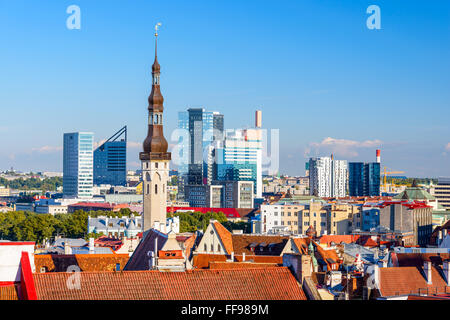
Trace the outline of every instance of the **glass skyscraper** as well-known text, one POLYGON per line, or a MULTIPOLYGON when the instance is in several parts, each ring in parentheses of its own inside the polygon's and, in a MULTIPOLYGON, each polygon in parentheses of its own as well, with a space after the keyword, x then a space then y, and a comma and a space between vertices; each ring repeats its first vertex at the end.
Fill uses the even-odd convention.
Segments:
POLYGON ((126 126, 118 131, 94 151, 94 185, 107 184, 118 186, 126 186, 127 182, 126 179, 126 155, 127 133, 127 128, 126 126))
POLYGON ((375 162, 373 163, 351 162, 349 165, 349 196, 380 196, 380 163, 375 162))
POLYGON ((215 148, 215 169, 214 176, 217 181, 225 181, 229 180, 236 181, 253 181, 254 192, 259 198, 262 187, 260 185, 262 181, 260 166, 261 160, 261 140, 258 130, 249 129, 245 130, 238 130, 227 136, 226 136, 222 146, 215 148))
POLYGON ((63 163, 63 191, 64 197, 71 198, 92 198, 93 176, 93 146, 94 134, 89 132, 79 132, 75 133, 64 133, 64 140, 63 163))
POLYGON ((191 108, 186 111, 178 112, 178 129, 185 129, 188 133, 179 138, 179 143, 180 149, 178 149, 179 154, 174 155, 184 159, 184 162, 181 158, 178 165, 179 175, 179 180, 183 181, 187 184, 192 185, 197 185, 210 184, 213 177, 213 151, 212 142, 223 139, 223 134, 224 116, 217 112, 210 112, 200 108, 191 108))

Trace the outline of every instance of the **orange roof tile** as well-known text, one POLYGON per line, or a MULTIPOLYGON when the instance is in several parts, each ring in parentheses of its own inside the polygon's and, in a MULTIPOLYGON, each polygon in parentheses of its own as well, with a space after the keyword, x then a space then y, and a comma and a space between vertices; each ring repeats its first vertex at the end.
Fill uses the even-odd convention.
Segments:
POLYGON ((214 222, 213 225, 218 235, 224 246, 224 248, 227 253, 227 254, 231 254, 232 251, 233 253, 233 246, 232 235, 222 224, 218 222, 214 222))
POLYGON ((324 235, 320 237, 320 243, 329 246, 331 245, 331 242, 334 242, 336 244, 347 243, 345 244, 355 243, 356 241, 359 237, 359 235, 324 235))
POLYGON ((380 292, 383 297, 414 294, 427 294, 450 292, 450 287, 445 285, 447 284, 436 268, 432 267, 432 284, 428 285, 423 273, 423 269, 415 267, 392 267, 388 268, 380 268, 380 292))
MULTIPOLYGON (((211 263, 218 262, 224 262, 227 260, 231 259, 231 255, 211 254, 197 254, 194 255, 192 264, 194 268, 202 269, 206 269, 210 267, 211 263)), ((246 263, 267 263, 281 265, 283 264, 283 260, 282 256, 246 255, 245 259, 246 263)), ((243 262, 243 255, 234 255, 234 262, 243 262)))
POLYGON ((47 254, 45 255, 34 255, 34 257, 36 272, 40 272, 41 268, 45 268, 47 272, 66 272, 68 267, 74 265, 78 266, 83 271, 114 271, 118 262, 122 271, 129 258, 128 254, 83 254, 67 255, 47 254))
POLYGON ((38 300, 147 300, 298 300, 306 300, 306 296, 293 275, 287 267, 274 267, 272 268, 236 269, 224 270, 197 270, 182 272, 136 271, 110 272, 84 272, 80 274, 80 289, 69 289, 66 283, 71 274, 65 273, 33 274, 38 300))
POLYGON ((244 253, 247 255, 257 255, 280 256, 286 244, 290 237, 284 236, 273 236, 261 235, 239 234, 233 234, 232 238, 234 253, 240 255, 244 253), (252 250, 251 246, 252 244, 256 245, 252 250), (265 246, 260 246, 262 244, 265 246))
POLYGON ((194 268, 203 269, 209 268, 210 263, 214 261, 223 261, 223 262, 227 260, 227 256, 226 255, 214 254, 197 254, 193 256, 193 259, 192 264, 194 268))
POLYGON ((278 267, 278 263, 265 263, 243 262, 232 262, 212 261, 214 262, 210 262, 210 268, 211 270, 218 269, 246 269, 259 268, 278 267))
POLYGON ((0 300, 19 300, 17 290, 18 284, 13 284, 9 285, 0 285, 0 300))
POLYGON ((450 253, 396 253, 392 252, 390 256, 396 256, 396 266, 403 267, 422 267, 425 261, 431 261, 433 265, 442 265, 444 261, 450 259, 450 253))

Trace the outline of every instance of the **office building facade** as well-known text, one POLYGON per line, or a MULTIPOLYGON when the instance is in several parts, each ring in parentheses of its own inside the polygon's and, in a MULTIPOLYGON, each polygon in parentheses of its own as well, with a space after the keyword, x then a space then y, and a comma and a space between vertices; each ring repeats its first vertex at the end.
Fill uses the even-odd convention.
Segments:
POLYGON ((92 198, 93 178, 93 150, 94 134, 89 132, 77 132, 75 133, 68 133, 64 134, 63 169, 63 193, 65 198, 92 198))
POLYGON ((349 172, 349 196, 380 196, 380 163, 372 163, 352 162, 348 164, 349 172))
POLYGON ((254 195, 259 198, 262 197, 262 150, 261 131, 256 129, 237 130, 231 134, 226 136, 222 146, 215 148, 215 169, 214 174, 216 179, 220 181, 232 180, 235 181, 252 181, 254 186, 254 195))
POLYGON ((118 131, 94 151, 94 184, 96 185, 107 184, 117 186, 126 186, 127 183, 126 162, 127 127, 126 126, 118 131))
POLYGON ((442 178, 438 178, 438 184, 430 188, 430 191, 431 195, 435 197, 439 204, 443 206, 446 210, 450 210, 450 178, 446 178, 440 177, 442 178))
POLYGON ((217 112, 209 112, 202 108, 191 108, 186 111, 178 112, 178 129, 186 130, 187 134, 182 134, 179 140, 179 144, 180 148, 178 150, 180 159, 178 167, 182 182, 189 185, 197 185, 210 184, 213 179, 213 158, 214 142, 223 140, 224 120, 223 115, 217 112))

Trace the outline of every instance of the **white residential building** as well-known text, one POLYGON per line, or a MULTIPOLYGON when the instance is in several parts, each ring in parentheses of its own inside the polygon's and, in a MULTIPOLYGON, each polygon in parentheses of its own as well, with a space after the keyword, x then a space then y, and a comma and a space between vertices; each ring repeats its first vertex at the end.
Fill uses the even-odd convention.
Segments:
POLYGON ((320 197, 345 197, 347 193, 347 186, 348 168, 346 160, 334 160, 333 156, 331 157, 310 158, 309 163, 309 172, 310 194, 320 197))
POLYGON ((74 133, 64 133, 64 140, 63 165, 63 189, 64 197, 69 198, 92 198, 93 194, 93 152, 94 134, 87 132, 78 132, 74 133))

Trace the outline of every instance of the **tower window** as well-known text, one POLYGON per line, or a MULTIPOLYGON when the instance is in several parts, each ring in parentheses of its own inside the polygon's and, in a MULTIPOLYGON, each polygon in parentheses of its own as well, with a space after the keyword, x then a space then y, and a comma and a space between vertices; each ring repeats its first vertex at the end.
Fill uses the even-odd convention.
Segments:
POLYGON ((155 163, 155 168, 158 168, 158 162, 155 163))
POLYGON ((155 185, 155 194, 159 193, 158 192, 158 188, 156 183, 155 185))

